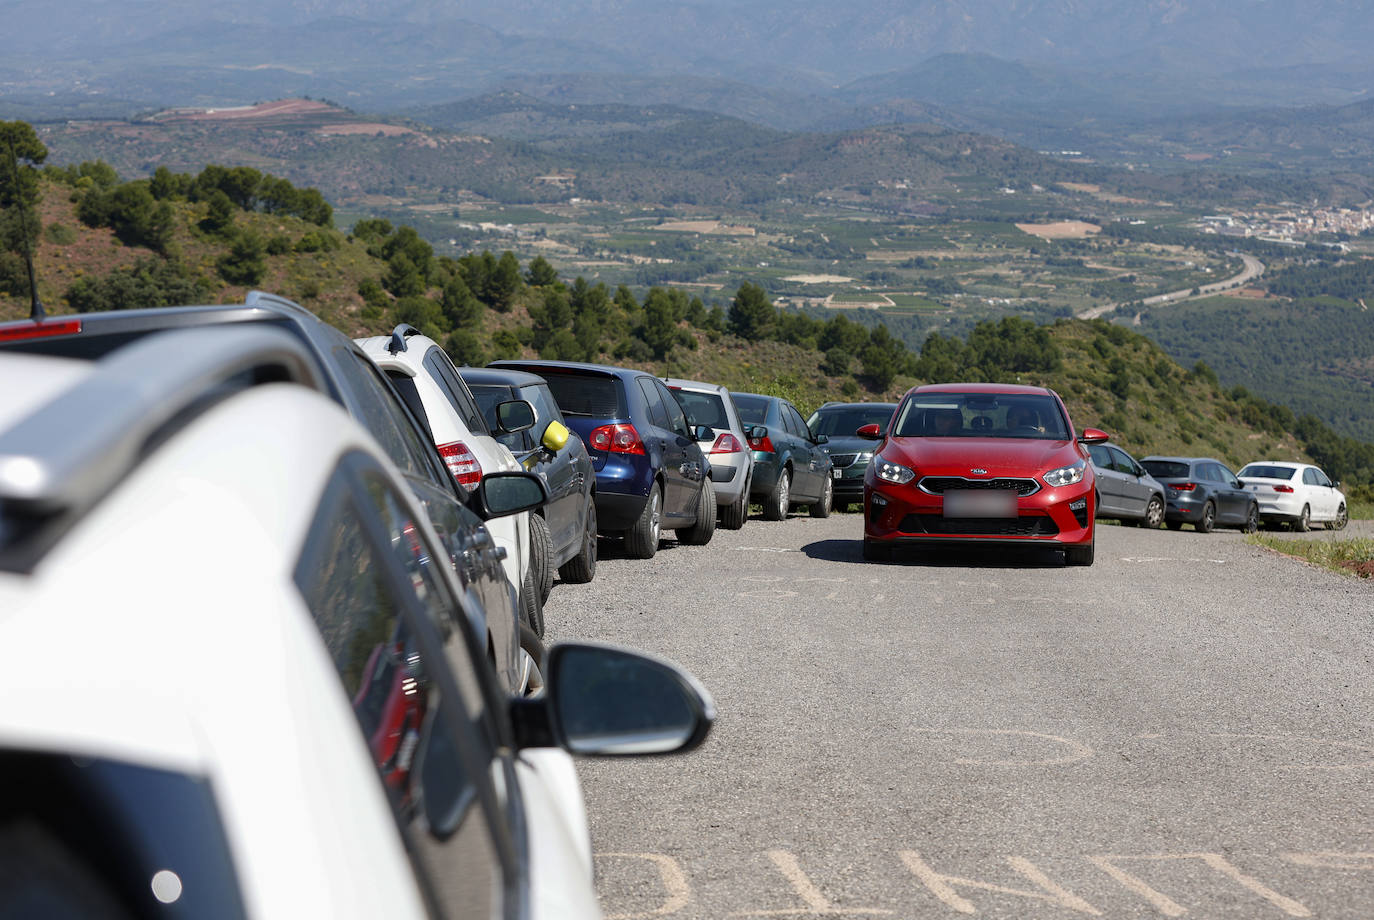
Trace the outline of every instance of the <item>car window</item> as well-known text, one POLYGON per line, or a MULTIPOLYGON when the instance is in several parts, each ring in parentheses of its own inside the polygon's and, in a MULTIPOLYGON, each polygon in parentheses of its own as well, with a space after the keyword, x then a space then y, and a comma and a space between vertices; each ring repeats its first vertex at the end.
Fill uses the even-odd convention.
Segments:
POLYGON ((1236 475, 1230 468, 1221 463, 1213 463, 1218 481, 1233 485, 1239 485, 1236 475))
POLYGON ((1190 474, 1189 465, 1185 462, 1162 460, 1147 460, 1141 463, 1151 475, 1157 479, 1180 479, 1187 478, 1190 474))
POLYGON ((1241 469, 1239 476, 1244 477, 1269 478, 1287 480, 1292 478, 1298 470, 1294 467, 1268 464, 1250 464, 1241 469))
POLYGON ((706 426, 720 430, 728 430, 729 424, 723 398, 717 393, 701 392, 672 388, 674 396, 686 412, 693 424, 706 426))
POLYGON ((784 404, 783 411, 787 421, 787 428, 794 435, 804 440, 811 440, 811 434, 798 410, 790 404, 784 404))
POLYGON ((424 364, 437 384, 466 426, 474 434, 490 434, 493 429, 489 429, 483 415, 469 391, 467 386, 454 368, 451 361, 439 347, 430 347, 424 360, 424 364))
POLYGON ((347 375, 346 381, 353 396, 353 405, 360 416, 359 420, 384 449, 388 456, 397 467, 417 477, 434 479, 437 474, 429 456, 434 453, 432 438, 428 445, 423 440, 375 366, 366 356, 352 352, 354 365, 361 372, 347 375))
POLYGON ((1024 439, 1067 440, 1071 439, 1066 421, 1056 399, 1050 394, 1008 394, 936 391, 912 393, 899 407, 893 425, 897 437, 1000 437, 1024 439))
POLYGON ((853 437, 859 427, 870 424, 878 424, 884 433, 894 411, 891 405, 885 406, 846 406, 819 410, 813 414, 808 423, 808 428, 815 434, 822 434, 832 437, 853 437))
POLYGON ((1333 487, 1333 483, 1323 471, 1319 470, 1314 470, 1317 485, 1327 487, 1333 487))
POLYGON ((1135 463, 1124 452, 1117 448, 1111 446, 1107 446, 1107 450, 1111 460, 1110 468, 1118 472, 1133 475, 1135 471, 1135 463))
POLYGON ((466 634, 445 604, 452 600, 434 569, 435 554, 406 513, 391 486, 375 468, 355 479, 338 474, 320 503, 294 577, 319 631, 359 724, 360 738, 377 766, 417 874, 431 899, 449 916, 494 916, 503 885, 501 861, 489 818, 490 789, 484 791, 492 750, 481 689, 461 648, 466 634), (440 677, 452 671, 452 684, 440 677))
POLYGON ((1102 469, 1111 469, 1112 465, 1112 459, 1104 444, 1089 444, 1087 447, 1091 459, 1095 466, 1102 469))
POLYGON ((557 421, 561 424, 564 420, 557 404, 554 400, 551 393, 546 385, 531 385, 518 388, 517 397, 529 401, 534 408, 540 429, 552 421, 557 421))
POLYGON ((639 377, 635 380, 645 401, 650 418, 654 424, 661 428, 669 428, 670 424, 667 411, 661 400, 658 390, 654 385, 655 381, 650 378, 639 377))
MULTIPOLYGON (((499 403, 522 397, 514 395, 509 386, 477 384, 470 387, 474 398, 483 415, 490 432, 497 432, 499 428, 497 409, 499 403)), ((497 441, 516 452, 532 449, 534 445, 529 430, 518 432, 494 434, 497 441)))
POLYGON ((660 402, 667 414, 668 428, 687 437, 691 434, 686 417, 681 405, 674 394, 660 381, 656 379, 652 382, 658 392, 660 402))
POLYGON ((740 419, 747 425, 766 425, 769 401, 766 397, 747 395, 732 394, 740 419))
POLYGON ((566 415, 595 418, 623 418, 625 413, 616 379, 598 375, 583 375, 564 373, 547 373, 545 379, 561 412, 566 415))

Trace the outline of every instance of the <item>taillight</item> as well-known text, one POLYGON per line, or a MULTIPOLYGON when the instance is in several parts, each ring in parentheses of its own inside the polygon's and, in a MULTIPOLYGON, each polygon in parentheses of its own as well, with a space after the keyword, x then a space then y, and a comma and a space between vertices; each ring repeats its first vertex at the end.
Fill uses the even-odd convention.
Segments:
POLYGON ((764 452, 776 452, 769 436, 764 436, 760 438, 749 438, 749 444, 752 450, 764 452))
POLYGON ((15 341, 79 333, 83 327, 80 319, 61 319, 59 320, 47 320, 40 322, 26 322, 0 327, 0 341, 15 341))
POLYGON ((469 488, 476 486, 482 478, 482 469, 476 457, 462 441, 438 445, 439 452, 455 479, 462 485, 469 488))
POLYGON ((726 432, 719 435, 709 452, 712 454, 720 454, 742 452, 744 449, 743 445, 730 432, 726 432))
POLYGON ((1182 483, 1172 484, 1168 487, 1178 491, 1192 491, 1196 488, 1196 484, 1192 482, 1186 482, 1182 483))
POLYGON ((634 426, 630 424, 615 424, 601 426, 593 430, 589 437, 590 446, 594 449, 607 452, 644 455, 646 452, 643 444, 634 426))
POLYGON ((1288 493, 1292 493, 1295 491, 1293 487, 1281 484, 1273 486, 1273 490, 1277 492, 1288 493))

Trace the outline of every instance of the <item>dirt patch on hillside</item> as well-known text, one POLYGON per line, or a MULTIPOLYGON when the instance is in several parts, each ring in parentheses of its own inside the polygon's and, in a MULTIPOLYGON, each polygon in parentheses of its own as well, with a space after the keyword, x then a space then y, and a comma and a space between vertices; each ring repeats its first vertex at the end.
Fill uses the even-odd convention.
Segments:
POLYGON ((739 236, 756 236, 755 228, 743 226, 723 224, 717 221, 709 220, 678 220, 663 222, 651 228, 662 231, 685 232, 739 236))
POLYGON ((303 116, 301 115, 344 117, 347 113, 338 107, 324 102, 302 99, 287 99, 253 105, 202 109, 173 109, 155 116, 156 120, 165 122, 180 121, 246 121, 303 116))
POLYGON ((1016 223, 1016 227, 1026 233, 1048 239, 1080 239, 1101 232, 1101 226, 1081 221, 1059 221, 1048 223, 1016 223))
POLYGON ((1341 566, 1364 578, 1374 578, 1374 560, 1369 560, 1362 562, 1357 562, 1352 560, 1340 563, 1341 566))
POLYGON ((328 135, 382 135, 390 137, 416 133, 416 130, 407 127, 377 123, 349 123, 345 124, 336 124, 323 126, 317 129, 318 133, 328 135))

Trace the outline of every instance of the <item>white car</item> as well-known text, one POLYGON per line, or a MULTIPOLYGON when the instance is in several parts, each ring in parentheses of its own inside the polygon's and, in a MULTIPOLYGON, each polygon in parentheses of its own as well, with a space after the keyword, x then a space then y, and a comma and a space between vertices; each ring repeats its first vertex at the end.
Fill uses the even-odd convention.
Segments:
MULTIPOLYGON (((409 324, 401 324, 391 334, 354 340, 387 376, 415 415, 429 427, 433 440, 456 480, 466 488, 473 488, 487 472, 523 470, 509 448, 494 438, 471 392, 442 348, 409 324)), ((531 514, 523 513, 487 523, 494 541, 507 552, 502 565, 516 590, 522 618, 541 636, 543 631, 541 573, 531 572, 531 514)), ((534 414, 531 406, 528 425, 533 425, 534 414)), ((518 427, 504 428, 505 432, 523 430, 518 427)))
POLYGON ((1246 490, 1253 493, 1258 502, 1261 521, 1266 524, 1285 522, 1298 531, 1307 531, 1312 523, 1324 523, 1329 529, 1345 529, 1349 518, 1346 497, 1321 469, 1311 464, 1282 461, 1259 461, 1245 465, 1238 475, 1246 490))
POLYGON ((727 529, 741 529, 748 517, 749 496, 754 467, 754 456, 749 444, 748 425, 743 422, 729 390, 724 385, 674 378, 664 378, 664 382, 673 393, 693 426, 704 426, 711 429, 711 436, 698 444, 710 463, 709 474, 717 500, 719 525, 727 529))
MULTIPOLYGON (((0 910, 6 916, 415 918, 585 920, 599 917, 584 806, 568 751, 595 754, 667 753, 700 744, 714 716, 709 697, 689 676, 664 662, 605 646, 561 645, 549 652, 544 696, 517 700, 501 691, 464 595, 426 514, 376 441, 316 387, 322 385, 311 351, 284 330, 240 324, 148 336, 98 361, 0 353, 0 536, 0 772, 0 844, 7 860, 0 910)), ((487 475, 470 497, 488 516, 532 507, 545 491, 530 473, 487 475)))

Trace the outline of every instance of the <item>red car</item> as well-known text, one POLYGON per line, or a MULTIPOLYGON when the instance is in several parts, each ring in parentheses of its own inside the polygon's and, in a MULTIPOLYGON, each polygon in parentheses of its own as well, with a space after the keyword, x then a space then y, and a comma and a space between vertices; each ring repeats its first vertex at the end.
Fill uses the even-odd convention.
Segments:
POLYGON ((939 384, 913 388, 903 397, 884 438, 874 424, 858 429, 858 434, 880 440, 864 479, 864 558, 873 560, 890 558, 894 546, 962 543, 1048 546, 1062 549, 1069 565, 1092 565, 1094 554, 1095 483, 1092 465, 1084 445, 1108 440, 1107 433, 1087 428, 1078 439, 1060 396, 1047 388, 997 384, 939 384))

